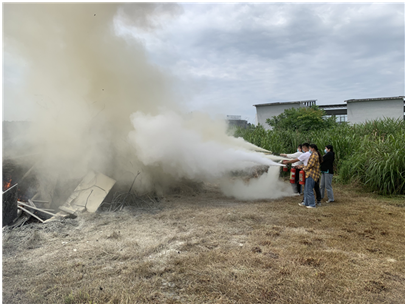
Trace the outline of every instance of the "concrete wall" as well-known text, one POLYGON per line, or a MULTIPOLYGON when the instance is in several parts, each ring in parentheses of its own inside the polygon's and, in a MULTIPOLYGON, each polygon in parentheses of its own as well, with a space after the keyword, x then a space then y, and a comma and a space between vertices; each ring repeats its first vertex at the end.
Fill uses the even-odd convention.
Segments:
POLYGON ((362 123, 368 120, 380 119, 385 117, 396 118, 403 118, 404 112, 404 102, 402 98, 399 99, 389 100, 356 101, 347 101, 347 115, 349 123, 353 124, 362 123))
POLYGON ((261 106, 256 106, 257 119, 257 123, 258 123, 263 126, 266 130, 268 130, 272 129, 266 122, 266 120, 274 116, 276 116, 284 112, 285 109, 302 107, 299 102, 297 103, 293 103, 269 105, 261 106))

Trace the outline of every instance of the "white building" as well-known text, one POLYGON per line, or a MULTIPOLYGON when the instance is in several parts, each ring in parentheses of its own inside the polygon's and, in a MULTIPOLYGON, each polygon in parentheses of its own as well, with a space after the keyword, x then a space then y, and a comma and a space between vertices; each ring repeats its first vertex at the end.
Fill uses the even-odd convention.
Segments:
POLYGON ((263 126, 266 130, 270 130, 271 128, 266 122, 266 120, 274 116, 278 116, 279 114, 283 113, 285 109, 304 107, 308 107, 312 105, 315 105, 317 100, 307 100, 305 101, 281 102, 268 103, 264 104, 258 104, 254 105, 256 108, 256 117, 257 123, 263 126))
POLYGON ((362 99, 354 99, 346 100, 347 106, 347 119, 351 124, 362 123, 368 120, 378 119, 387 117, 392 118, 404 118, 404 96, 398 96, 396 97, 370 98, 362 99))
MULTIPOLYGON (((318 105, 318 107, 325 110, 326 116, 336 116, 337 122, 344 122, 346 121, 352 124, 362 123, 368 120, 380 119, 385 117, 394 118, 404 118, 405 106, 404 96, 397 96, 395 97, 374 98, 358 99, 352 99, 344 101, 345 103, 341 104, 323 105, 318 105)), ((279 102, 253 105, 256 107, 256 115, 257 123, 261 124, 265 129, 270 130, 271 128, 266 122, 266 120, 283 113, 285 109, 314 106, 317 100, 305 100, 307 101, 279 102)))

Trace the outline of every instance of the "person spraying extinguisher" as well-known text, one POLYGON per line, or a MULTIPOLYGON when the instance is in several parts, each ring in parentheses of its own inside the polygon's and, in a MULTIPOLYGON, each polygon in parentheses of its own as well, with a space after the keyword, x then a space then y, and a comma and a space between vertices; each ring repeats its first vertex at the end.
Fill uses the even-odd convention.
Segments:
MULTIPOLYGON (((282 161, 283 164, 294 163, 301 161, 300 165, 296 166, 296 168, 299 168, 298 171, 298 175, 299 179, 301 177, 300 172, 300 168, 304 167, 306 167, 308 163, 308 161, 311 155, 310 148, 310 144, 308 143, 303 143, 302 146, 302 150, 303 154, 300 155, 297 159, 282 161)), ((317 204, 321 206, 321 195, 319 186, 319 182, 315 184, 314 185, 314 189, 316 194, 317 200, 317 204)), ((303 205, 304 205, 305 199, 304 197, 301 203, 298 204, 303 205)), ((303 182, 299 185, 304 185, 304 191, 305 189, 305 183, 303 182)), ((303 176, 304 182, 305 180, 305 174, 304 172, 302 178, 303 176)))
POLYGON ((297 152, 296 152, 292 154, 280 154, 280 156, 287 157, 292 159, 295 161, 292 165, 292 167, 290 173, 290 183, 291 183, 293 187, 294 193, 300 195, 302 191, 302 186, 299 181, 299 172, 300 170, 296 167, 303 164, 300 160, 298 160, 299 156, 303 154, 302 149, 302 144, 299 144, 297 148, 297 152))
MULTIPOLYGON (((311 144, 310 147, 311 155, 308 161, 307 166, 303 167, 306 175, 306 181, 304 193, 304 203, 299 203, 300 206, 304 206, 308 208, 314 208, 316 207, 314 194, 313 190, 319 182, 320 172, 320 165, 322 161, 322 156, 320 153, 316 144, 311 144)), ((320 202, 319 185, 318 187, 319 199, 320 202)))

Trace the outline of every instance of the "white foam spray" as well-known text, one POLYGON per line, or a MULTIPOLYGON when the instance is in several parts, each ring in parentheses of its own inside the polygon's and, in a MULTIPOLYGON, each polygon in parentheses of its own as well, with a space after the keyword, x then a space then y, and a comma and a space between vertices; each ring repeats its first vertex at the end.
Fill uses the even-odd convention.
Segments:
MULTIPOLYGON (((244 170, 250 167, 258 165, 281 166, 258 153, 221 141, 226 135, 224 131, 218 129, 218 135, 208 136, 205 127, 201 125, 202 121, 192 115, 188 117, 172 112, 167 112, 154 116, 138 112, 131 117, 135 130, 129 134, 129 140, 134 145, 139 160, 146 166, 154 166, 162 168, 164 172, 170 174, 175 178, 182 178, 206 180, 217 179, 234 170, 244 170)), ((207 121, 206 126, 212 123, 207 121)))
POLYGON ((279 179, 279 167, 270 167, 267 173, 262 174, 259 178, 252 178, 248 183, 241 180, 236 180, 232 181, 229 179, 223 179, 220 184, 221 189, 224 194, 242 200, 272 199, 282 198, 281 197, 293 195, 292 187, 279 179))

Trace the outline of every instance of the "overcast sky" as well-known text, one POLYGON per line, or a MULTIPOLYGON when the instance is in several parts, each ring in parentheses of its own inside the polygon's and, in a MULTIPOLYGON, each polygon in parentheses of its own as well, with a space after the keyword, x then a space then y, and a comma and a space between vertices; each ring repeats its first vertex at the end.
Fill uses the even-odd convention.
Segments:
MULTIPOLYGON (((133 27, 125 30, 143 43, 150 61, 179 80, 177 89, 186 97, 188 111, 201 110, 214 115, 238 115, 255 124, 255 104, 316 99, 318 105, 343 103, 346 99, 381 97, 405 95, 405 44, 404 3, 223 3, 181 3, 168 14, 162 12, 154 16, 157 28, 147 31, 133 27)), ((19 74, 13 67, 13 61, 9 60, 4 68, 4 86, 16 86, 19 74)))
POLYGON ((161 27, 153 32, 141 32, 133 29, 134 35, 143 41, 152 61, 183 80, 182 90, 193 92, 187 106, 192 110, 201 110, 224 115, 240 115, 254 124, 255 118, 255 104, 316 99, 318 105, 343 103, 346 99, 394 96, 405 95, 405 42, 404 3, 340 3, 227 3, 223 4, 207 3, 181 3, 179 14, 159 22, 161 27))

